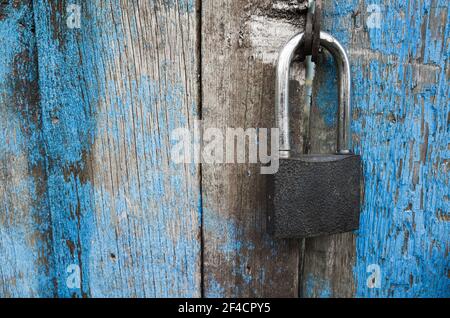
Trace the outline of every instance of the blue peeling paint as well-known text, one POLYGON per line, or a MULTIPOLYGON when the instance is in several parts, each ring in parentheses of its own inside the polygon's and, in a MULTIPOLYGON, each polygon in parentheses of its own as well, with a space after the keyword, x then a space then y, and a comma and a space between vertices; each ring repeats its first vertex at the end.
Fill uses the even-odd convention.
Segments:
POLYGON ((315 94, 315 107, 317 107, 320 113, 320 117, 324 120, 326 127, 334 129, 337 123, 338 96, 337 85, 337 77, 336 70, 332 56, 328 53, 323 55, 323 58, 319 64, 314 67, 317 73, 317 79, 314 83, 314 85, 320 87, 320 93, 315 94))
MULTIPOLYGON (((130 63, 129 37, 140 38, 137 22, 131 16, 129 32, 112 17, 122 11, 118 1, 111 1, 111 7, 98 6, 94 3, 82 3, 83 20, 81 29, 67 29, 64 14, 55 14, 51 4, 36 1, 35 5, 40 74, 41 103, 44 115, 44 132, 48 165, 48 187, 53 223, 53 239, 56 258, 55 267, 59 297, 122 297, 126 296, 145 297, 198 297, 200 290, 200 253, 198 207, 199 193, 197 169, 170 163, 168 143, 171 130, 188 122, 185 113, 186 91, 180 80, 171 80, 175 63, 170 60, 155 61, 154 67, 160 69, 157 74, 136 75, 142 63, 130 63), (72 263, 81 267, 81 288, 71 288, 66 284, 67 276, 66 270, 72 263)), ((159 18, 163 19, 165 14, 160 11, 159 18)))
POLYGON ((327 298, 332 297, 332 293, 330 285, 330 282, 329 282, 324 279, 320 277, 316 277, 310 274, 308 274, 305 279, 305 294, 302 296, 308 298, 314 297, 327 298))
MULTIPOLYGON (((266 267, 255 267, 253 263, 253 258, 255 253, 260 252, 260 246, 255 246, 254 242, 250 240, 243 240, 244 234, 244 229, 235 222, 232 218, 224 216, 208 208, 203 207, 204 221, 203 227, 205 232, 204 236, 215 243, 215 255, 220 255, 221 262, 227 262, 227 270, 230 270, 230 274, 224 275, 224 269, 218 268, 209 268, 206 272, 206 276, 205 297, 211 298, 224 297, 231 294, 238 295, 241 291, 239 290, 240 286, 250 286, 266 280, 266 267), (228 277, 229 281, 223 281, 224 276, 228 277), (234 282, 241 282, 237 284, 234 282)), ((276 244, 269 235, 264 235, 261 241, 271 254, 275 256, 277 252, 276 244)), ((209 258, 207 262, 211 262, 210 267, 216 266, 216 260, 209 258)))
MULTIPOLYGON (((139 72, 140 59, 130 52, 129 41, 141 38, 139 22, 129 15, 129 28, 125 28, 117 17, 123 9, 118 1, 111 1, 111 6, 99 6, 96 2, 71 1, 82 5, 82 29, 69 29, 65 22, 65 2, 36 0, 3 6, 0 19, 0 140, 0 175, 5 185, 0 211, 0 295, 20 297, 125 297, 194 297, 200 294, 200 219, 204 218, 205 237, 215 238, 217 254, 230 264, 228 276, 236 280, 224 282, 219 275, 223 269, 208 263, 205 296, 212 297, 243 293, 239 288, 269 282, 265 267, 253 268, 252 259, 263 247, 270 263, 277 257, 280 245, 261 232, 261 247, 245 239, 244 226, 206 206, 199 194, 198 165, 175 165, 168 159, 171 130, 191 124, 199 111, 178 64, 179 51, 157 57, 150 72, 139 72), (70 265, 78 265, 82 272, 79 289, 67 283, 70 265), (29 98, 39 88, 40 101, 29 98)), ((381 28, 366 28, 366 4, 354 0, 343 3, 332 2, 325 12, 328 31, 350 49, 353 74, 354 148, 364 160, 365 196, 357 239, 356 262, 353 267, 357 297, 450 297, 448 244, 449 224, 449 117, 448 66, 449 10, 447 1, 396 1, 382 8, 381 28), (352 24, 357 20, 366 33, 368 47, 353 50, 352 24), (369 288, 367 268, 373 264, 380 266, 381 288, 369 288), (363 58, 361 49, 375 57, 369 61, 363 58)), ((328 93, 318 95, 317 106, 327 128, 335 127, 336 94, 334 66, 325 58, 319 86, 328 93)), ((195 0, 183 1, 166 1, 160 6, 153 2, 160 37, 168 36, 172 26, 166 13, 172 9, 195 20, 195 0)), ((306 278, 305 296, 334 297, 330 281, 309 274, 306 278)), ((147 50, 161 50, 167 42, 144 44, 147 50)))
POLYGON ((36 53, 35 40, 33 32, 33 17, 31 4, 27 1, 2 3, 0 10, 0 166, 1 197, 0 210, 0 297, 53 297, 51 244, 49 239, 51 223, 45 192, 44 158, 42 154, 41 131, 41 115, 37 103, 37 70, 35 62, 36 53))
MULTIPOLYGON (((351 57, 353 81, 353 99, 354 119, 353 126, 355 151, 361 154, 364 162, 365 196, 362 209, 360 229, 357 233, 357 257, 354 271, 357 297, 448 297, 450 293, 448 238, 450 231, 448 220, 449 206, 448 142, 450 138, 448 122, 449 111, 447 74, 449 51, 449 10, 447 1, 396 1, 382 8, 382 22, 379 28, 368 28, 364 25, 368 35, 370 47, 366 49, 384 58, 385 62, 375 58, 368 63, 356 54, 351 57), (381 267, 381 288, 369 288, 367 282, 370 274, 367 270, 372 263, 381 267)), ((365 13, 365 9, 357 0, 344 4, 335 2, 326 11, 329 31, 350 48, 351 22, 355 12, 365 13)), ((320 285, 327 286, 327 282, 317 283, 313 281, 310 286, 320 285)))

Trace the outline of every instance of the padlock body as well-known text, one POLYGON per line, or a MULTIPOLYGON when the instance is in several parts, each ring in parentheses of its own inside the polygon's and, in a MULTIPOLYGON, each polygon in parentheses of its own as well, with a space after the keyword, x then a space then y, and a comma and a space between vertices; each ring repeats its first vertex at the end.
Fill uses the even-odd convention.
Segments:
POLYGON ((360 204, 361 160, 359 155, 350 154, 348 155, 304 155, 287 159, 280 159, 279 169, 277 173, 271 176, 271 204, 268 215, 268 223, 269 231, 277 238, 305 238, 346 232, 358 229, 359 225, 360 204))

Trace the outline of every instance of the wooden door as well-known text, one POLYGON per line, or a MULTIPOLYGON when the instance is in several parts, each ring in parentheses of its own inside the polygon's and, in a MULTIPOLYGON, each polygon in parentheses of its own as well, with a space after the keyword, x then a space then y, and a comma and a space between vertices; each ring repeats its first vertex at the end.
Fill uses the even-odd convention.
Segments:
MULTIPOLYGON (((276 240, 266 233, 266 216, 268 208, 267 178, 259 173, 259 164, 176 164, 171 160, 172 132, 182 126, 193 132, 199 119, 204 127, 263 128, 274 127, 274 68, 279 49, 291 36, 303 30, 308 1, 286 0, 171 0, 49 0, 13 0, 0 3, 0 296, 5 297, 410 297, 450 297, 448 244, 450 131, 449 90, 449 4, 444 0, 372 1, 324 1, 323 29, 337 38, 349 53, 352 76, 352 137, 354 150, 362 156, 364 165, 363 201, 358 232, 302 240, 276 240)), ((329 152, 334 150, 337 100, 336 74, 329 54, 323 51, 315 71, 311 100, 305 88, 305 66, 293 64, 292 79, 293 137, 298 151, 329 152)))

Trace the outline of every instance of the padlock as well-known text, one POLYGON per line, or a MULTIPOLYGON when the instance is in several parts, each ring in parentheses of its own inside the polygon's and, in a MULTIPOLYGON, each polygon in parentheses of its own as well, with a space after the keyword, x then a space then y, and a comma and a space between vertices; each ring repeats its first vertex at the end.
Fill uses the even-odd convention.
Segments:
POLYGON ((279 149, 279 171, 271 176, 271 204, 268 215, 268 221, 269 231, 277 238, 303 238, 327 235, 352 231, 358 229, 359 225, 360 203, 360 183, 362 171, 361 157, 351 152, 351 135, 350 118, 351 114, 350 97, 351 82, 349 61, 346 52, 338 41, 334 37, 324 32, 320 32, 320 45, 329 51, 333 57, 337 68, 339 90, 338 99, 337 150, 335 154, 313 154, 291 155, 289 128, 289 76, 292 59, 302 40, 303 33, 295 36, 284 46, 279 55, 277 69, 275 111, 280 132, 279 149))

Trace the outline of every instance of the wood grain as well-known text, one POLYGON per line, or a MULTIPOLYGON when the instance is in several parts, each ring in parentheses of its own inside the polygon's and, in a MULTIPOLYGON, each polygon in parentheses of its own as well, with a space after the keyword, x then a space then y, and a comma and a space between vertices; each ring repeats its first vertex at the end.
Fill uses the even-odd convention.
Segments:
MULTIPOLYGON (((298 241, 276 241, 267 234, 266 225, 267 201, 267 181, 256 164, 243 164, 213 165, 203 164, 202 176, 204 252, 204 296, 209 297, 292 297, 298 296, 298 276, 299 256, 298 241)), ((274 66, 279 48, 299 29, 302 22, 300 13, 304 6, 293 11, 285 10, 282 1, 260 1, 256 3, 249 1, 222 0, 218 1, 206 1, 202 3, 202 118, 205 127, 217 127, 225 133, 225 127, 256 128, 274 128, 274 66)))
MULTIPOLYGON (((449 117, 448 62, 449 10, 447 1, 381 1, 376 8, 380 13, 380 22, 377 26, 373 8, 369 8, 370 3, 354 1, 343 5, 332 2, 325 2, 324 28, 340 40, 349 52, 352 67, 353 85, 353 139, 355 151, 361 154, 364 162, 364 200, 362 208, 360 229, 355 233, 315 239, 306 241, 303 287, 303 295, 311 297, 327 296, 338 297, 350 296, 367 297, 448 297, 450 289, 448 274, 448 222, 449 202, 448 197, 449 117), (371 265, 380 266, 379 287, 369 288, 372 277, 371 265)), ((322 119, 317 122, 324 128, 334 129, 334 122, 326 119, 336 107, 330 94, 334 76, 319 71, 315 108, 322 119)), ((318 136, 317 149, 331 149, 329 141, 334 140, 326 134, 318 136)))
MULTIPOLYGON (((450 297, 448 242, 450 203, 449 184, 450 136, 449 83, 450 29, 448 0, 379 1, 374 5, 366 1, 325 1, 323 29, 335 36, 349 52, 353 82, 353 149, 362 156, 364 167, 363 203, 359 231, 302 241, 274 240, 266 232, 268 186, 258 164, 184 164, 176 164, 171 156, 174 129, 186 127, 192 133, 195 119, 202 117, 204 127, 274 128, 274 69, 280 47, 292 36, 303 29, 306 1, 280 0, 149 1, 105 0, 13 0, 0 2, 0 297, 258 297, 450 297), (67 11, 69 4, 80 6, 81 18, 79 28, 67 23, 72 13, 67 11), (371 271, 375 266, 381 270, 376 278, 371 271)), ((310 110, 303 64, 292 65, 291 132, 296 151, 331 152, 335 150, 336 74, 331 57, 324 51, 317 68, 310 110), (310 116, 310 130, 304 129, 310 116)))
POLYGON ((48 211, 48 203, 46 190, 45 154, 43 150, 41 133, 42 125, 42 114, 39 107, 39 99, 33 13, 31 1, 3 1, 0 6, 0 157, 0 297, 53 297, 51 241, 51 221, 48 211))
POLYGON ((43 132, 47 162, 49 207, 52 217, 54 264, 58 297, 151 297, 200 296, 200 257, 199 168, 194 165, 175 165, 170 158, 170 134, 174 128, 191 125, 198 106, 196 14, 193 2, 139 1, 99 1, 73 1, 69 3, 81 5, 81 28, 70 28, 66 21, 69 15, 66 11, 68 1, 34 1, 39 61, 39 81, 43 119, 43 132), (73 266, 79 266, 81 279, 79 287, 67 283, 67 279, 74 275, 73 266))

